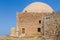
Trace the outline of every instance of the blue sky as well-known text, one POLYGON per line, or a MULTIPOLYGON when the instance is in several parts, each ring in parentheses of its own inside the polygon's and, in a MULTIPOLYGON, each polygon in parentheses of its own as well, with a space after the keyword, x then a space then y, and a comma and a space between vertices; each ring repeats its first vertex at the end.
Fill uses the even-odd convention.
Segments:
POLYGON ((10 29, 13 27, 16 27, 16 12, 20 12, 28 5, 33 2, 43 2, 51 6, 54 10, 56 12, 60 11, 60 0, 0 0, 0 36, 3 36, 10 33, 10 29))

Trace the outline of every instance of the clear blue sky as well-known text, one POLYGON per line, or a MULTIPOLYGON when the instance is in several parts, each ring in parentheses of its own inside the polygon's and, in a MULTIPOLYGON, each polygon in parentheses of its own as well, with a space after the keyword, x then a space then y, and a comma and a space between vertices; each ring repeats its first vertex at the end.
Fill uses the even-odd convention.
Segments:
POLYGON ((60 0, 0 0, 0 36, 2 36, 10 33, 10 29, 13 27, 16 27, 16 12, 20 12, 28 5, 33 2, 43 2, 49 5, 53 8, 55 12, 60 11, 60 0))

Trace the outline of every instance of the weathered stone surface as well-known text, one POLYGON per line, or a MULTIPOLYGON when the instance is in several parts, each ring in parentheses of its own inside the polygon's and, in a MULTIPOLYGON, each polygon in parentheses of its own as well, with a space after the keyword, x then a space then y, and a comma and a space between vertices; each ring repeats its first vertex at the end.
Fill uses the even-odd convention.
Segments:
MULTIPOLYGON (((28 12, 27 13, 17 13, 17 25, 16 25, 16 32, 15 35, 18 34, 19 38, 18 39, 20 39, 20 40, 57 40, 60 39, 60 33, 59 33, 60 32, 60 13, 52 13, 52 14, 46 14, 46 13, 28 13, 28 12), (22 33, 22 28, 26 28, 24 29, 25 31, 24 34, 22 33), (41 28, 41 32, 38 32, 37 28, 41 28), (39 20, 41 20, 41 23, 39 23, 39 20), (40 38, 39 36, 41 36, 40 38), (43 34, 44 34, 44 35, 43 34)), ((14 40, 16 40, 17 38, 12 38, 12 40, 14 39, 14 40)), ((16 36, 15 37, 16 37, 16 36)))

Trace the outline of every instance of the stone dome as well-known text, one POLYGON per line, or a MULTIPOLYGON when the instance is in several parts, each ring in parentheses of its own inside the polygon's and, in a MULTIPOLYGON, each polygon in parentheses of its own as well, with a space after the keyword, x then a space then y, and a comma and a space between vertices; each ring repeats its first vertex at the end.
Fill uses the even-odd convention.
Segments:
POLYGON ((48 5, 44 3, 40 2, 34 2, 32 3, 25 8, 24 8, 23 12, 27 11, 28 12, 33 12, 44 13, 52 13, 53 11, 53 9, 48 5))

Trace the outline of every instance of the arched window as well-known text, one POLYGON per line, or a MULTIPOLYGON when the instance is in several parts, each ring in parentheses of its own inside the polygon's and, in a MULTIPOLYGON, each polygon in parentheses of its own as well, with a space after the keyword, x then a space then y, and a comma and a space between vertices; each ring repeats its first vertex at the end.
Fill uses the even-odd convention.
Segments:
POLYGON ((41 22, 41 20, 39 20, 39 25, 41 22))

